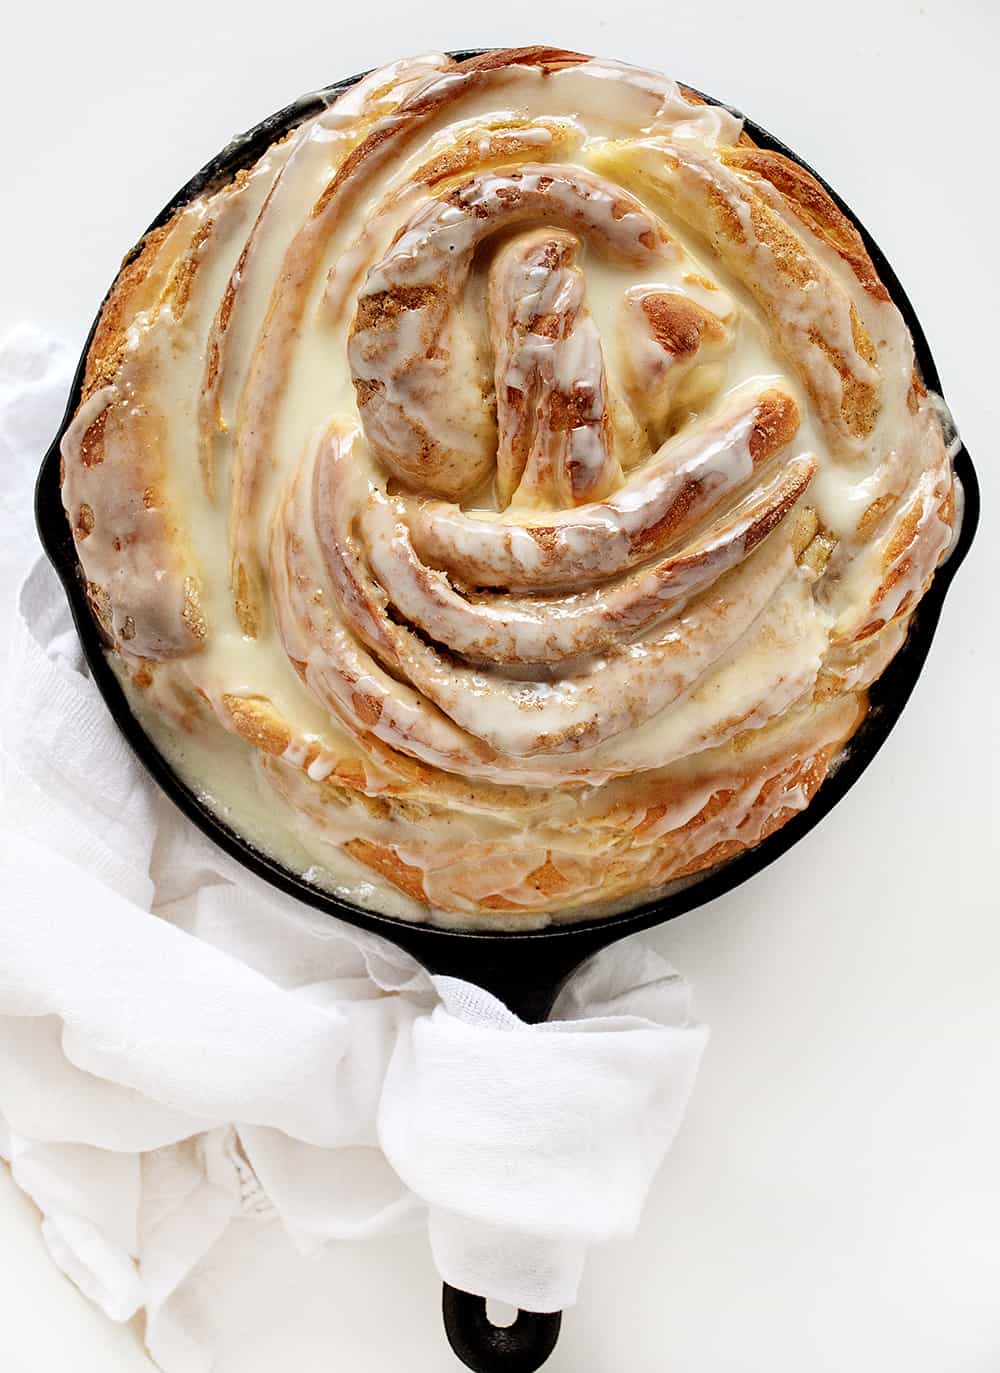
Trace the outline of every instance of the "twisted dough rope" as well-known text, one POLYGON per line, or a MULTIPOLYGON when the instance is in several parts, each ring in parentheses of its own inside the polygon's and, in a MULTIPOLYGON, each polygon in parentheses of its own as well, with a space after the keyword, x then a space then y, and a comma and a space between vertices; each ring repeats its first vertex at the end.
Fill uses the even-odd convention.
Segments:
POLYGON ((952 478, 937 416, 914 372, 911 343, 854 230, 805 172, 749 144, 735 120, 654 75, 546 48, 457 63, 431 56, 377 71, 226 186, 178 212, 122 271, 89 354, 84 402, 64 442, 64 497, 99 620, 147 706, 211 753, 218 726, 246 743, 285 818, 325 864, 342 851, 411 899, 471 922, 559 913, 596 899, 621 900, 754 844, 806 804, 865 711, 864 689, 891 659, 951 534, 952 478))
MULTIPOLYGON (((637 200, 589 174, 552 164, 477 175, 436 198, 412 218, 386 254, 371 267, 360 294, 347 350, 362 422, 372 452, 390 471, 426 492, 455 498, 478 489, 497 463, 496 436, 484 398, 488 391, 484 376, 475 376, 475 350, 459 311, 476 249, 495 233, 535 219, 581 233, 613 257, 650 272, 678 254, 660 223, 637 200)), ((580 416, 570 415, 565 424, 575 437, 577 452, 603 443, 591 426, 603 420, 603 405, 595 417, 588 414, 603 387, 600 377, 591 378, 600 340, 575 319, 582 302, 578 297, 571 330, 562 325, 549 354, 566 357, 564 382, 540 402, 551 412, 562 395, 583 408, 580 416)), ((522 307, 531 311, 527 323, 551 312, 533 305, 534 286, 522 269, 507 287, 518 293, 506 303, 515 320, 522 307)), ((608 484, 607 458, 578 460, 582 496, 597 482, 608 484)), ((508 347, 497 351, 498 381, 516 365, 508 347)), ((490 297, 495 321, 502 287, 496 283, 490 297)), ((510 269, 503 253, 493 270, 501 275, 510 269)), ((531 382, 523 376, 516 387, 523 394, 531 382)), ((570 278, 582 297, 580 275, 570 278)))
MULTIPOLYGON (((494 389, 497 411, 496 492, 500 506, 545 504, 557 508, 599 498, 617 486, 630 453, 616 453, 635 433, 615 434, 600 334, 587 307, 585 279, 576 262, 579 242, 571 235, 543 229, 528 232, 499 249, 490 271, 487 311, 494 328, 494 389)), ((618 406, 618 417, 630 413, 618 406)))

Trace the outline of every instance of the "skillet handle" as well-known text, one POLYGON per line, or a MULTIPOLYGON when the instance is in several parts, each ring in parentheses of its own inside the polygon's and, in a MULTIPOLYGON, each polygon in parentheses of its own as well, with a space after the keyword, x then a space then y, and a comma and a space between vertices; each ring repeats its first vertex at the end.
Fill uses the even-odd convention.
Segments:
MULTIPOLYGON (((472 980, 496 996, 523 1021, 534 1024, 546 1021, 563 984, 581 963, 615 938, 608 923, 593 930, 569 930, 550 937, 528 952, 523 937, 508 933, 497 936, 466 936, 465 941, 419 927, 423 947, 412 951, 434 972, 472 980)), ((462 1363, 474 1373, 535 1373, 553 1352, 559 1336, 562 1312, 538 1313, 519 1311, 512 1326, 496 1327, 488 1318, 485 1299, 443 1284, 442 1318, 451 1348, 462 1363)))
POLYGON ((447 1336, 453 1352, 473 1373, 535 1373, 552 1353, 558 1339, 562 1313, 533 1313, 519 1310, 512 1325, 505 1327, 494 1326, 487 1315, 485 1299, 459 1290, 445 1283, 443 1287, 442 1313, 447 1336))
MULTIPOLYGON (((545 1363, 555 1348, 561 1327, 562 1312, 536 1313, 519 1310, 514 1322, 507 1327, 496 1326, 488 1318, 485 1298, 468 1293, 444 1283, 442 1302, 443 1321, 450 1346, 460 1361, 475 1373, 533 1373, 545 1363)), ((498 959, 489 966, 490 978, 478 977, 516 1014, 529 1023, 539 1023, 547 1018, 562 984, 585 955, 574 949, 569 957, 564 956, 551 967, 534 967, 532 976, 525 977, 523 968, 509 969, 498 959)))

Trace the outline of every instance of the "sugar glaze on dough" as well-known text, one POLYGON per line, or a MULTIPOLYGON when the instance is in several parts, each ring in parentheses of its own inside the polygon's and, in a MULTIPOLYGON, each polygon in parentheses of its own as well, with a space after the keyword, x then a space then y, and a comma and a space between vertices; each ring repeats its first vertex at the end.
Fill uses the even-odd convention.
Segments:
POLYGON ((398 62, 369 75, 224 186, 201 195, 145 240, 117 278, 90 350, 82 403, 63 443, 63 497, 94 611, 140 720, 181 773, 249 840, 348 899, 407 918, 516 929, 622 907, 757 843, 807 805, 867 710, 866 689, 892 658, 954 532, 956 490, 937 408, 915 370, 912 342, 854 227, 800 167, 751 143, 737 119, 650 71, 537 47, 457 62, 439 54, 398 62))

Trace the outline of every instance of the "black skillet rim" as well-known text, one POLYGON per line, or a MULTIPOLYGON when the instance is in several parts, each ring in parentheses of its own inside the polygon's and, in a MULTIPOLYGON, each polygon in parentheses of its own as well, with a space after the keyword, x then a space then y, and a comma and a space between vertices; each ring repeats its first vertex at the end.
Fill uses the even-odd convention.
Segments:
MULTIPOLYGON (((35 493, 36 522, 41 542, 63 585, 88 666, 114 720, 144 767, 184 815, 233 859, 274 888, 314 908, 401 945, 436 972, 454 972, 507 992, 513 979, 555 980, 602 945, 674 918, 730 892, 767 867, 814 828, 843 797, 876 756, 902 712, 922 670, 951 580, 970 548, 979 519, 979 485, 969 452, 962 443, 952 463, 964 490, 964 512, 958 537, 918 608, 903 647, 870 691, 870 711, 838 764, 806 808, 759 845, 692 880, 680 890, 615 915, 519 931, 453 929, 381 915, 338 899, 272 860, 217 817, 175 773, 140 726, 106 658, 100 634, 86 599, 75 546, 62 506, 59 475, 59 444, 78 404, 87 353, 97 322, 96 317, 82 352, 63 421, 41 465, 35 493), (526 939, 534 944, 526 962, 518 951, 526 939)), ((278 137, 322 109, 367 73, 360 73, 302 97, 232 140, 169 201, 146 232, 164 223, 177 208, 254 161, 278 137)), ((941 395, 940 378, 922 328, 899 279, 869 232, 833 188, 787 145, 735 109, 757 145, 783 153, 811 173, 858 228, 878 273, 910 329, 921 374, 928 388, 941 395)), ((465 49, 449 54, 458 61, 491 49, 465 49)), ((696 92, 710 103, 733 109, 708 94, 696 92)), ((141 238, 124 261, 140 249, 141 238)))

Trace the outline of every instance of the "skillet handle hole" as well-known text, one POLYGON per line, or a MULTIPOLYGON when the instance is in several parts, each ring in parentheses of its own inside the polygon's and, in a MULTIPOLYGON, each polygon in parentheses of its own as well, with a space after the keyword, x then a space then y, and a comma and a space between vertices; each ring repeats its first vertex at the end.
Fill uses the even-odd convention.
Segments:
POLYGON ((484 1298, 463 1292, 445 1283, 443 1287, 442 1313, 446 1332, 453 1351, 462 1362, 476 1373, 536 1373, 552 1352, 558 1339, 562 1313, 536 1313, 517 1310, 507 1324, 494 1324, 491 1314, 502 1320, 508 1319, 513 1309, 504 1304, 490 1302, 489 1309, 484 1298))

